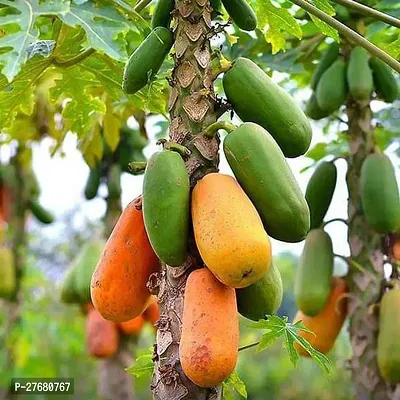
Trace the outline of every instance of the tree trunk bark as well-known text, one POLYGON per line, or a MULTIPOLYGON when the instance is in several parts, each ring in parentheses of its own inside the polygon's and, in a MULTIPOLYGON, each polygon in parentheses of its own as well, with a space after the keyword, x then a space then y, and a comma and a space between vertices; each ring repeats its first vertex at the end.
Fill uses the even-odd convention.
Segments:
POLYGON ((366 157, 374 151, 374 128, 372 124, 372 114, 369 104, 363 107, 349 99, 346 110, 349 126, 348 130, 350 149, 348 160, 347 182, 349 194, 348 207, 348 219, 349 223, 348 240, 352 259, 361 266, 362 270, 350 265, 349 269, 350 303, 350 336, 353 353, 350 365, 355 386, 355 396, 357 400, 400 400, 400 385, 391 388, 381 377, 378 370, 376 354, 378 327, 378 314, 375 305, 380 299, 382 292, 383 266, 383 236, 374 232, 368 225, 361 210, 360 187, 360 173, 362 164, 366 157))
MULTIPOLYGON (((211 67, 211 51, 209 39, 212 35, 210 0, 176 0, 173 14, 175 18, 174 69, 171 84, 169 107, 171 122, 169 136, 170 141, 186 146, 192 153, 185 161, 192 188, 206 173, 218 171, 218 152, 219 142, 218 138, 209 139, 203 136, 205 128, 216 121, 216 104, 211 67)), ((186 377, 182 370, 179 358, 179 351, 185 286, 188 275, 192 270, 203 266, 191 232, 189 239, 189 254, 185 263, 178 267, 163 266, 161 273, 149 280, 149 287, 153 294, 158 294, 158 301, 160 305, 160 318, 158 322, 157 341, 154 355, 155 365, 152 386, 154 400, 216 400, 221 398, 221 388, 206 389, 198 387, 186 377)))

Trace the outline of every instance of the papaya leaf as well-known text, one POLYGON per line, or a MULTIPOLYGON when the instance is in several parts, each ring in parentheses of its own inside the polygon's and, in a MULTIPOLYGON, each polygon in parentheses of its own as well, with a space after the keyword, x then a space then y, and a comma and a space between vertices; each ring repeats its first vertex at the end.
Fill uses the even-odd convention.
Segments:
POLYGON ((115 115, 110 99, 107 99, 106 105, 107 109, 103 119, 103 133, 106 143, 113 153, 115 151, 120 141, 120 135, 121 119, 115 115))
POLYGON ((152 358, 153 356, 153 348, 149 348, 148 352, 137 357, 135 363, 130 367, 126 368, 127 372, 132 374, 136 378, 142 377, 146 377, 150 378, 153 372, 154 368, 154 363, 152 358))
POLYGON ((339 35, 336 29, 333 28, 320 19, 311 14, 309 14, 312 20, 318 29, 325 35, 331 37, 337 42, 339 43, 339 35))
POLYGON ((314 5, 318 8, 323 11, 330 16, 334 16, 336 13, 334 8, 330 3, 328 0, 313 0, 314 5))
POLYGON ((234 399, 234 392, 236 392, 242 397, 246 399, 247 399, 247 392, 245 383, 242 381, 236 371, 235 371, 223 382, 222 386, 223 394, 223 400, 227 400, 234 399))
POLYGON ((311 149, 305 154, 305 156, 315 161, 317 161, 323 158, 328 154, 327 150, 328 144, 324 142, 320 142, 322 143, 318 143, 311 149))
POLYGON ((92 124, 88 134, 87 134, 79 144, 79 147, 83 154, 85 160, 90 168, 94 168, 103 157, 104 149, 103 140, 101 135, 100 128, 98 124, 92 124))
POLYGON ((385 51, 394 58, 397 60, 400 54, 400 35, 396 40, 385 46, 383 49, 385 51))
POLYGON ((49 15, 61 16, 69 11, 70 5, 70 1, 60 0, 54 0, 50 2, 43 2, 39 3, 39 0, 0 0, 0 4, 7 6, 3 11, 0 17, 0 25, 6 33, 0 40, 0 48, 3 52, 0 56, 0 62, 2 65, 2 72, 6 77, 9 82, 13 80, 27 60, 30 54, 28 49, 31 44, 37 41, 39 35, 39 31, 35 24, 38 17, 49 15), (17 25, 19 29, 17 31, 6 28, 13 25, 17 25))

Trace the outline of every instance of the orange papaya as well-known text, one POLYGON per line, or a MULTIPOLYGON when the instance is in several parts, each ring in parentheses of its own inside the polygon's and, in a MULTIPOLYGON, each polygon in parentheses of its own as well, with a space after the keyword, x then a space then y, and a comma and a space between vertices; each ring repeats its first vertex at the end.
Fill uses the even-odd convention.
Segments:
POLYGON ((139 316, 128 321, 119 323, 117 325, 120 330, 126 335, 138 335, 141 331, 143 327, 145 321, 142 315, 139 315, 139 316))
POLYGON ((104 318, 117 322, 124 322, 139 316, 148 305, 151 298, 146 285, 149 278, 152 273, 159 271, 159 262, 151 246, 145 230, 139 197, 128 205, 121 215, 114 229, 105 246, 102 254, 91 280, 91 296, 93 304, 104 318))
POLYGON ((263 228, 262 222, 254 206, 234 178, 218 173, 211 173, 198 181, 193 191, 191 208, 195 240, 202 258, 206 265, 217 278, 226 285, 236 288, 240 288, 248 286, 260 279, 269 269, 271 262, 271 249, 269 237, 263 228))
POLYGON ((233 371, 237 362, 239 339, 239 326, 235 290, 219 282, 206 267, 195 271, 190 274, 185 288, 184 305, 182 324, 182 333, 179 350, 181 364, 184 372, 196 385, 203 387, 213 387, 222 383, 233 371))
POLYGON ((395 260, 400 261, 400 239, 398 239, 394 244, 391 251, 392 252, 392 256, 395 260))

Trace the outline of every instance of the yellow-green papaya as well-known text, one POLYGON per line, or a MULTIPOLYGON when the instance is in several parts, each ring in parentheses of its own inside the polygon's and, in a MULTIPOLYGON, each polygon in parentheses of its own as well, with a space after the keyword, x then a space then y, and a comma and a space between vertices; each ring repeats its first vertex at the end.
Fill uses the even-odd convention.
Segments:
POLYGON ((102 169, 100 165, 93 167, 92 169, 91 167, 89 174, 85 187, 85 192, 84 190, 85 197, 88 201, 96 197, 102 176, 102 169))
POLYGON ((14 256, 12 250, 2 245, 0 247, 0 298, 8 298, 14 294, 16 287, 16 280, 15 271, 14 256))

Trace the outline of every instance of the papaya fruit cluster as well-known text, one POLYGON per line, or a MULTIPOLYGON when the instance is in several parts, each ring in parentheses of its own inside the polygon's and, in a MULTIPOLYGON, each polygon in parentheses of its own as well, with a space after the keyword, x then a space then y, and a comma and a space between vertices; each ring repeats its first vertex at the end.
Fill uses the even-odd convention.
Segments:
POLYGON ((373 93, 375 93, 377 99, 390 103, 394 102, 398 96, 398 86, 395 78, 391 70, 384 62, 377 58, 373 57, 362 47, 354 47, 351 51, 347 61, 340 53, 340 46, 334 41, 323 54, 318 65, 315 69, 311 81, 311 87, 314 91, 306 106, 306 114, 311 118, 315 120, 319 120, 328 116, 340 108, 345 102, 349 94, 353 100, 362 104, 370 101, 373 93))

